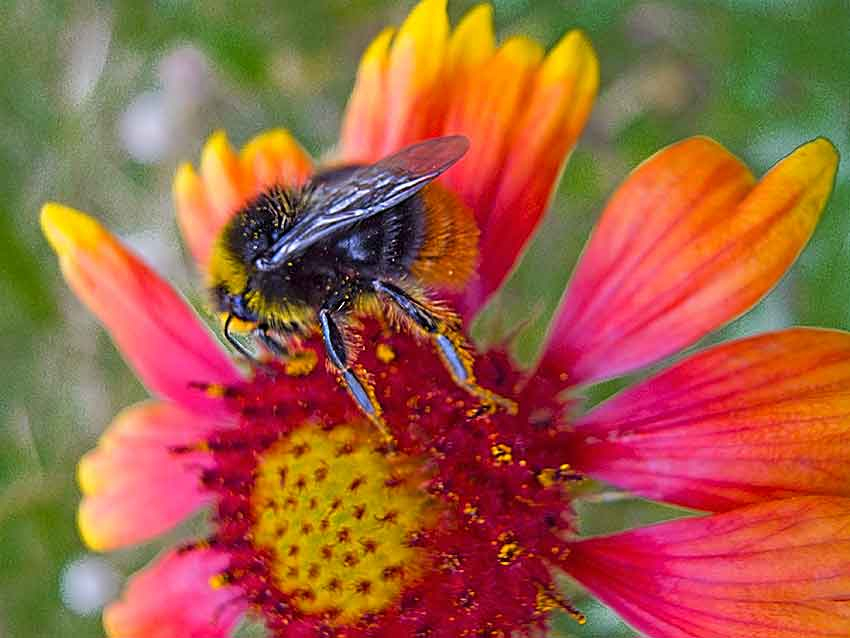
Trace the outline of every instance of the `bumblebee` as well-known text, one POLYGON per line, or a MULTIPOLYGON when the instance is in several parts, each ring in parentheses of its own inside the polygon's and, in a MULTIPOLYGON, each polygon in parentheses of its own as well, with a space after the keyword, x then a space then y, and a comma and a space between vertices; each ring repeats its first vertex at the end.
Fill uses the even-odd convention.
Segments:
POLYGON ((257 358, 232 332, 248 332, 276 357, 286 357, 299 338, 321 332, 328 359, 363 412, 385 432, 380 407, 365 372, 355 365, 355 342, 346 332, 347 319, 353 315, 390 313, 395 322, 431 339, 454 381, 488 406, 513 404, 476 385, 469 350, 459 331, 459 318, 444 306, 430 301, 426 293, 433 288, 461 288, 473 274, 477 257, 478 230, 471 213, 454 195, 433 181, 462 157, 469 147, 466 137, 452 136, 431 139, 408 147, 372 165, 352 165, 335 167, 318 172, 309 183, 297 189, 271 188, 252 200, 228 222, 217 239, 211 259, 209 288, 215 308, 222 313, 224 336, 243 356, 257 358))

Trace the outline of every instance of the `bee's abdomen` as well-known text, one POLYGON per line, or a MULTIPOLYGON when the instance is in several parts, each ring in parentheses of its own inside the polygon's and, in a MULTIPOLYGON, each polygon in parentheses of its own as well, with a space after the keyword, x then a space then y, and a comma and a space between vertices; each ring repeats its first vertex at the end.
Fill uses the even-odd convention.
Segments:
POLYGON ((426 224, 423 200, 417 195, 380 214, 365 220, 336 242, 335 251, 343 261, 352 266, 363 275, 381 278, 396 278, 406 276, 410 271, 423 245, 426 224))
POLYGON ((424 231, 421 245, 410 267, 411 274, 424 284, 440 288, 457 289, 463 287, 475 271, 478 257, 478 240, 479 232, 472 211, 465 206, 456 195, 438 183, 432 183, 422 190, 417 197, 423 205, 424 231))

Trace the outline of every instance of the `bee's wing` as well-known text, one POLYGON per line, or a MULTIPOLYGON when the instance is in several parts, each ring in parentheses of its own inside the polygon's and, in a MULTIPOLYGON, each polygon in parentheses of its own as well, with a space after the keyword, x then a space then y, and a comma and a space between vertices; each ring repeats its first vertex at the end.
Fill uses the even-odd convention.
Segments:
POLYGON ((310 195, 306 208, 296 219, 293 225, 254 264, 260 270, 270 270, 303 251, 316 242, 340 231, 361 220, 385 211, 411 197, 460 159, 468 148, 468 140, 462 136, 448 136, 428 140, 408 147, 374 164, 354 169, 340 177, 317 182, 310 195))

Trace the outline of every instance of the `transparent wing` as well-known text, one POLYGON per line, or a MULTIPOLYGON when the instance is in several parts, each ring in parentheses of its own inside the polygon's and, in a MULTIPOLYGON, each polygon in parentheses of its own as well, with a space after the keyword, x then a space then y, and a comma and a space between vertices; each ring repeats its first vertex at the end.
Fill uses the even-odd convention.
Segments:
POLYGON ((318 180, 314 183, 305 209, 283 236, 271 246, 267 252, 256 260, 255 265, 261 271, 275 268, 316 242, 340 231, 363 219, 376 215, 406 200, 435 179, 463 156, 468 148, 468 140, 462 136, 449 136, 428 140, 408 147, 369 166, 360 167, 318 180))

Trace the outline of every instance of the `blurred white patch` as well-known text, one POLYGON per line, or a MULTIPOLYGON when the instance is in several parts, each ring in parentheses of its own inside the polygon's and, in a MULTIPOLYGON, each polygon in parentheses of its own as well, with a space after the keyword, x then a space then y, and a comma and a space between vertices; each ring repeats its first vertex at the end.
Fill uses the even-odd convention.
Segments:
POLYGON ((698 20, 688 9, 661 2, 645 2, 637 5, 624 16, 628 35, 635 41, 644 44, 652 44, 665 41, 677 44, 686 44, 688 39, 698 28, 698 20))
POLYGON ((158 66, 159 89, 143 92, 134 98, 121 116, 119 123, 119 136, 124 147, 133 159, 141 163, 152 164, 163 161, 173 155, 185 142, 186 131, 190 130, 198 111, 208 99, 213 87, 213 77, 207 59, 201 51, 190 45, 182 45, 163 55, 158 66))
POLYGON ((167 156, 170 148, 171 132, 169 113, 163 94, 159 91, 142 93, 136 97, 122 115, 119 124, 119 136, 127 152, 137 161, 143 163, 155 163, 167 156))
POLYGON ((97 613, 108 603, 115 599, 119 590, 121 576, 108 561, 100 557, 88 554, 67 564, 63 570, 60 579, 60 590, 63 603, 69 610, 79 615, 89 615, 97 613))
POLYGON ((279 90, 292 94, 314 93, 314 88, 325 78, 316 78, 311 72, 309 62, 296 47, 284 46, 276 54, 270 64, 270 74, 279 90))
POLYGON ((204 53, 194 46, 190 45, 181 45, 168 53, 162 58, 158 66, 159 80, 167 101, 176 106, 188 106, 193 107, 203 102, 207 97, 211 89, 212 77, 209 63, 204 53))
POLYGON ((698 97, 701 88, 699 79, 686 64, 673 58, 662 58, 641 63, 631 69, 624 75, 608 85, 599 97, 595 111, 595 119, 612 136, 645 112, 652 111, 673 115, 682 111, 698 97))
POLYGON ((64 95, 68 102, 76 108, 80 107, 92 92, 104 70, 112 36, 112 16, 102 12, 93 15, 72 24, 65 34, 67 67, 63 89, 64 95))

